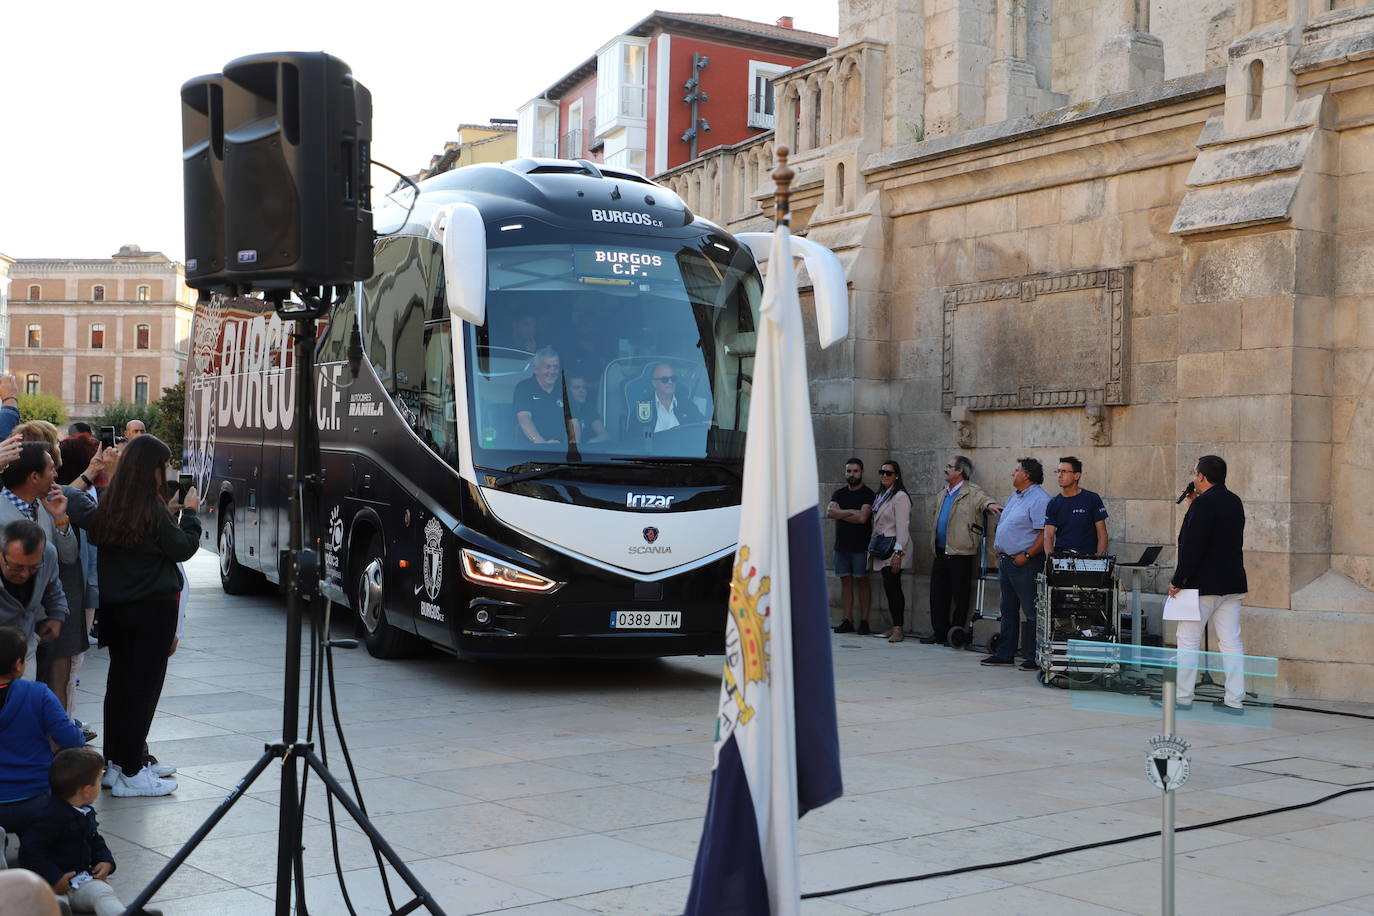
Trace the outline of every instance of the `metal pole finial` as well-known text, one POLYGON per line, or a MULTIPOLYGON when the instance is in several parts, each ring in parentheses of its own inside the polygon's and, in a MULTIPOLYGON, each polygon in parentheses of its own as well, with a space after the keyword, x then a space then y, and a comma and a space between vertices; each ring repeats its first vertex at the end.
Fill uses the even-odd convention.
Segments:
POLYGON ((779 146, 776 150, 778 165, 772 174, 775 184, 775 221, 778 226, 790 222, 790 202, 791 184, 795 177, 795 171, 787 165, 790 152, 787 146, 779 146))

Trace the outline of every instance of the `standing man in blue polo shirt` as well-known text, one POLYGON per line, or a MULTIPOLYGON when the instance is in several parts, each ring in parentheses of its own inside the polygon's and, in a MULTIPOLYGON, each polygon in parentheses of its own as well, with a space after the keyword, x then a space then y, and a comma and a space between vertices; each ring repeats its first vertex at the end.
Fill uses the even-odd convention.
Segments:
POLYGON ((1023 670, 1036 670, 1036 577, 1043 568, 1045 559, 1044 544, 1045 512, 1051 497, 1039 486, 1043 481, 1043 467, 1037 459, 1019 458, 1012 474, 1013 493, 1002 507, 992 506, 993 510, 1001 509, 994 545, 998 559, 1001 621, 998 651, 981 661, 982 666, 1014 665, 1019 635, 1023 670))
POLYGON ((1046 554, 1073 552, 1086 555, 1106 555, 1108 543, 1107 520, 1108 513, 1099 495, 1094 492, 1081 488, 1082 462, 1075 456, 1067 456, 1059 459, 1056 472, 1061 494, 1051 498, 1047 506, 1044 533, 1044 550, 1046 554))

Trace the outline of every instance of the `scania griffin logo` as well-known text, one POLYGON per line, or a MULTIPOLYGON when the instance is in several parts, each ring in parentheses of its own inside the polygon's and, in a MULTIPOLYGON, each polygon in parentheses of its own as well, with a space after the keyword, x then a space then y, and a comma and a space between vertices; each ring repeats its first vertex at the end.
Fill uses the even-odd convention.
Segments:
POLYGON ((619 223, 659 227, 663 226, 662 221, 655 219, 648 214, 632 211, 600 209, 593 208, 589 211, 593 222, 619 223))
POLYGON ((642 532, 645 542, 649 544, 655 543, 659 536, 659 529, 655 527, 650 526, 644 528, 642 532))

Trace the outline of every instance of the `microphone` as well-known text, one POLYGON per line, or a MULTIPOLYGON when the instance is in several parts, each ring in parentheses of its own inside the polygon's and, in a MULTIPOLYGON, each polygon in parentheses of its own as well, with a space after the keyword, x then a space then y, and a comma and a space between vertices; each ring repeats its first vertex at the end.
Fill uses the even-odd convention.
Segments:
POLYGON ((1190 481, 1180 494, 1176 500, 1176 505, 1181 504, 1184 500, 1195 492, 1195 483, 1190 481))

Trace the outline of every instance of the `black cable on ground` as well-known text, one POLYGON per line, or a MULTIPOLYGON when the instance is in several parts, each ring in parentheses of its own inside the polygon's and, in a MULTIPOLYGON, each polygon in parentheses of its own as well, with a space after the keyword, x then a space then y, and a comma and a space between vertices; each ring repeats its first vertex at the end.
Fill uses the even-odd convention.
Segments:
POLYGON ((1271 704, 1273 708, 1340 716, 1374 720, 1374 715, 1336 710, 1324 709, 1276 702, 1271 704))
MULTIPOLYGON (((1157 831, 1073 846, 1004 861, 959 867, 912 876, 874 881, 836 889, 802 894, 800 899, 812 899, 886 886, 952 876, 985 870, 1022 865, 1048 858, 1120 844, 1159 837, 1163 831, 1157 831)), ((1374 786, 1364 786, 1342 790, 1315 800, 1216 820, 1177 828, 1178 833, 1221 826, 1226 824, 1308 808, 1349 794, 1374 791, 1374 786)))

